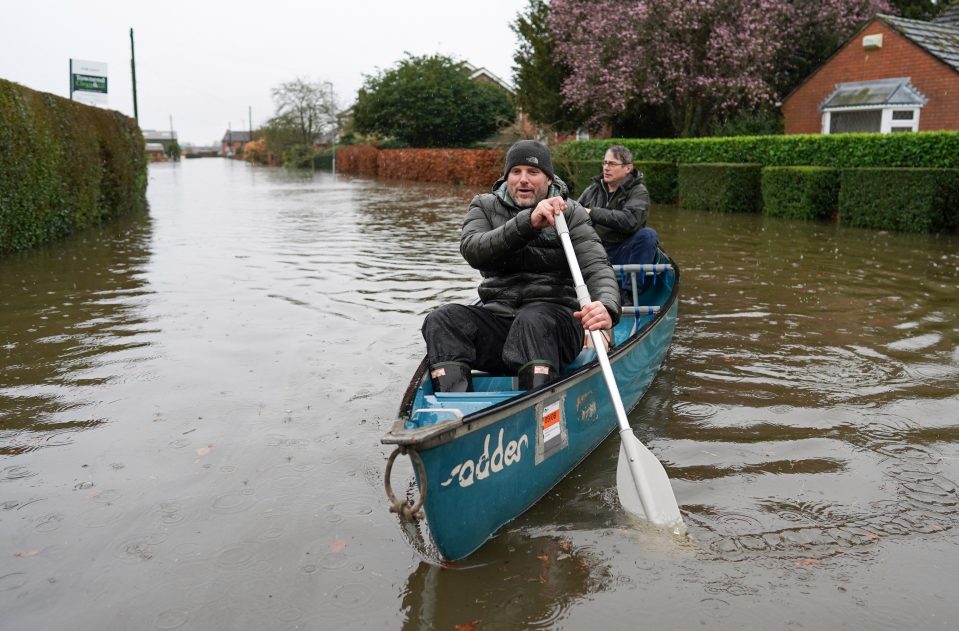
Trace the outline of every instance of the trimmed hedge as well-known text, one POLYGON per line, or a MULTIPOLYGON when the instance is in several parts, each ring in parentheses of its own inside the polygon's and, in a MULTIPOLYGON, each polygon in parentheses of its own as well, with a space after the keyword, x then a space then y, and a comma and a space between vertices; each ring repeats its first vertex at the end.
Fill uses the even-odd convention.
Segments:
POLYGON ((932 232, 953 229, 959 220, 959 169, 876 169, 843 169, 839 195, 839 223, 848 226, 909 232, 932 232))
POLYGON ((572 197, 578 198, 583 192, 592 182, 592 178, 601 172, 602 166, 601 167, 602 160, 576 161, 559 159, 553 161, 554 172, 569 186, 572 197))
POLYGON ((496 149, 463 149, 433 148, 379 149, 372 145, 353 145, 337 148, 337 172, 363 176, 398 180, 448 183, 472 186, 484 191, 488 190, 501 175, 505 158, 505 151, 496 149))
POLYGON ((367 177, 376 177, 379 151, 375 146, 368 144, 342 146, 337 148, 337 172, 367 177))
POLYGON ((681 164, 678 168, 679 198, 681 207, 687 209, 729 213, 740 212, 759 212, 761 200, 761 164, 750 164, 711 163, 707 164, 681 164))
POLYGON ((27 249, 72 233, 83 228, 125 213, 146 209, 147 164, 143 136, 135 122, 117 112, 84 105, 47 93, 40 92, 0 79, 0 233, 0 254, 27 249))
POLYGON ((505 154, 501 149, 431 148, 381 149, 378 158, 378 176, 387 179, 427 182, 437 182, 471 186, 483 191, 488 191, 497 179, 502 176, 505 154))
POLYGON ((822 167, 767 167, 762 170, 761 183, 764 213, 771 216, 808 220, 828 218, 838 208, 839 186, 839 170, 822 167))
POLYGON ((644 173, 646 186, 649 191, 651 199, 654 203, 663 204, 676 204, 678 193, 678 168, 675 163, 662 161, 634 161, 635 167, 644 173))
POLYGON ((921 132, 904 134, 777 135, 680 139, 611 139, 567 142, 558 146, 555 151, 570 160, 601 160, 607 147, 612 144, 622 144, 643 160, 683 163, 756 163, 766 166, 818 166, 838 168, 875 167, 904 167, 959 168, 959 132, 921 132))

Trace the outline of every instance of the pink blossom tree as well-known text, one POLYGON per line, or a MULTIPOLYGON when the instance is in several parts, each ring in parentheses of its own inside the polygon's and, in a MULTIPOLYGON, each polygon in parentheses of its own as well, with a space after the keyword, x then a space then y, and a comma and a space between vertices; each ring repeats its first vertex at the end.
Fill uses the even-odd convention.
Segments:
POLYGON ((713 116, 741 108, 755 108, 774 103, 808 51, 803 45, 814 41, 818 48, 845 40, 866 19, 891 7, 884 0, 552 0, 550 22, 558 56, 571 69, 561 91, 568 105, 586 110, 594 127, 611 120, 637 103, 664 104, 676 130, 681 136, 704 135, 713 116))

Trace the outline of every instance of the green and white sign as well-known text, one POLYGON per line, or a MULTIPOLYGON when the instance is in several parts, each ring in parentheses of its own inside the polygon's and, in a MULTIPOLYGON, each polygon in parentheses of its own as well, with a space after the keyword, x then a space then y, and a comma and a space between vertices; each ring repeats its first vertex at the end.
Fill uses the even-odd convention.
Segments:
POLYGON ((70 59, 70 91, 71 99, 91 105, 106 106, 108 89, 107 63, 70 59))

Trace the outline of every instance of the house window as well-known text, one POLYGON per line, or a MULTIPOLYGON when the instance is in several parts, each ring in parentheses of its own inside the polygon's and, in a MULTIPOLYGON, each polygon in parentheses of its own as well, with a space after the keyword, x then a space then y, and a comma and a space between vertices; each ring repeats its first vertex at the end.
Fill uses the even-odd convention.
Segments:
POLYGON ((826 134, 849 133, 884 133, 913 132, 918 131, 919 110, 898 110, 888 109, 854 110, 836 110, 824 113, 823 129, 826 134))
POLYGON ((829 134, 846 133, 860 133, 879 132, 881 128, 882 110, 867 110, 865 111, 832 112, 828 132, 829 134))
POLYGON ((880 131, 883 133, 914 132, 918 131, 920 111, 918 108, 914 109, 899 109, 887 108, 883 113, 882 125, 880 131))
POLYGON ((909 77, 837 84, 835 91, 822 103, 822 134, 846 133, 894 133, 919 131, 920 110, 928 101, 911 83, 909 77))

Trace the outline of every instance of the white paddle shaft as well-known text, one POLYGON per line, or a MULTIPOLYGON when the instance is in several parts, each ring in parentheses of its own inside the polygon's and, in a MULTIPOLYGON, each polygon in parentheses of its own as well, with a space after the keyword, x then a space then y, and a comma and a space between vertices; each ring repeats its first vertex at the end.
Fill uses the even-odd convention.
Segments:
MULTIPOLYGON (((648 449, 633 434, 609 360, 603 337, 600 332, 591 330, 589 332, 617 418, 622 447, 619 464, 624 464, 622 458, 625 451, 626 463, 641 506, 635 506, 634 495, 618 488, 621 502, 627 510, 647 519, 655 524, 675 527, 683 523, 675 497, 663 466, 648 449), (651 483, 657 484, 654 490, 651 483)), ((592 302, 578 263, 564 214, 555 215, 556 228, 560 238, 574 282, 577 298, 581 308, 592 302)), ((624 483, 618 480, 620 488, 624 483)))

